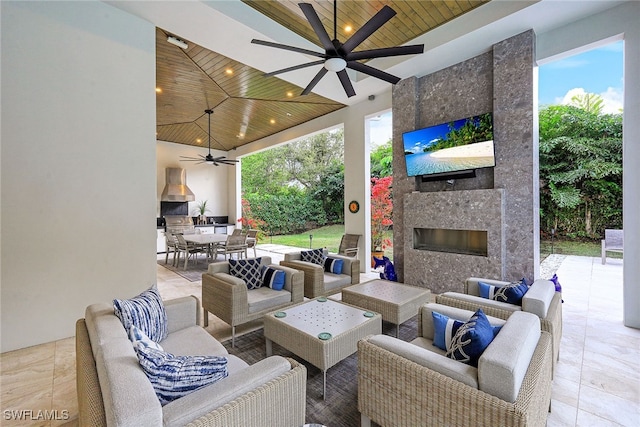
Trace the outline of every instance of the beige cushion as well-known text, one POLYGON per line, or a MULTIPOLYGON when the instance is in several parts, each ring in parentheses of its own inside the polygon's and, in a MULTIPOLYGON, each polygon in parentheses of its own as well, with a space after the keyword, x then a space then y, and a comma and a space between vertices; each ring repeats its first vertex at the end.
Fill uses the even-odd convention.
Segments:
POLYGON ((351 284, 351 276, 349 275, 328 273, 324 272, 324 289, 328 291, 328 290, 332 290, 338 288, 351 284))
POLYGON ((554 283, 548 280, 543 280, 539 279, 534 282, 522 298, 522 310, 536 315, 540 318, 546 318, 550 304, 555 294, 555 287, 554 283))
POLYGON ((447 358, 437 352, 434 352, 427 349, 426 342, 419 340, 415 343, 409 343, 387 335, 376 335, 369 339, 370 342, 393 353, 440 373, 448 377, 478 389, 477 373, 478 369, 469 365, 447 358))
POLYGON ((279 291, 277 291, 267 287, 259 287, 261 288, 254 289, 247 292, 248 308, 249 313, 253 313, 260 312, 267 309, 291 302, 292 297, 290 292, 284 289, 279 291))
POLYGON ((154 425, 175 426, 182 426, 241 395, 254 389, 258 386, 267 382, 291 370, 291 365, 285 358, 278 356, 272 356, 231 375, 215 383, 205 387, 169 403, 162 408, 164 423, 154 425))
POLYGON ((523 380, 540 337, 540 325, 539 318, 533 314, 521 311, 512 314, 494 339, 480 357, 478 365, 478 379, 479 389, 508 402, 515 402, 523 380))
POLYGON ((175 355, 227 355, 228 353, 225 347, 211 336, 206 330, 199 326, 193 326, 169 334, 160 344, 164 350, 175 355))

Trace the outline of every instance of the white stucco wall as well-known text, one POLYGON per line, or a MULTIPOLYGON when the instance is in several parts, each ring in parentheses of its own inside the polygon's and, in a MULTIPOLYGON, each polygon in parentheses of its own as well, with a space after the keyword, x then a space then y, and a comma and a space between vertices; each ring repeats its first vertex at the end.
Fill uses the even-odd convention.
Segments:
POLYGON ((604 41, 624 39, 624 101, 623 124, 623 222, 625 251, 623 268, 624 308, 624 325, 640 329, 640 283, 637 279, 640 275, 640 263, 633 261, 640 259, 640 200, 640 169, 637 165, 640 161, 640 80, 638 72, 640 66, 640 2, 631 1, 622 5, 539 36, 537 44, 537 59, 542 62, 549 61, 568 52, 582 49, 586 46, 596 46, 604 41))
POLYGON ((15 2, 1 1, 1 84, 2 88, 1 173, 1 352, 8 351, 75 335, 75 320, 84 316, 84 308, 91 303, 134 296, 156 281, 155 244, 156 169, 155 142, 155 29, 153 25, 100 2, 15 2))
MULTIPOLYGON (((157 174, 156 178, 157 192, 157 215, 160 215, 160 197, 166 182, 166 168, 185 168, 188 186, 194 193, 196 200, 189 203, 189 213, 193 214, 199 202, 206 200, 208 212, 206 216, 228 216, 229 201, 227 187, 228 169, 236 169, 236 166, 221 165, 217 166, 201 163, 181 161, 179 156, 196 157, 200 154, 204 155, 208 154, 208 149, 161 141, 157 141, 157 174)), ((211 154, 215 157, 223 155, 227 156, 226 152, 211 150, 211 154)), ((230 217, 232 223, 236 218, 230 217)))

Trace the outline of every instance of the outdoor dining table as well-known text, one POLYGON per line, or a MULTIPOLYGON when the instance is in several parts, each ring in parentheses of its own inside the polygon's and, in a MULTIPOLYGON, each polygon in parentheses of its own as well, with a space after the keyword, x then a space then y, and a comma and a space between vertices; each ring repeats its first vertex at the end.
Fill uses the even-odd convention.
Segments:
POLYGON ((212 246, 218 243, 222 243, 226 242, 227 238, 227 234, 217 234, 214 233, 210 234, 184 234, 183 236, 186 242, 194 243, 200 245, 207 246, 207 257, 211 256, 213 252, 212 250, 212 246))

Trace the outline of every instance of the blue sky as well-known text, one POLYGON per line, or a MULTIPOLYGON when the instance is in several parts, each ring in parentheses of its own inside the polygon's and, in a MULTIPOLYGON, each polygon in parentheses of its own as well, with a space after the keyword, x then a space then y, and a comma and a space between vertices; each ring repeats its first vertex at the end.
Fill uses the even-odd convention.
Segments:
POLYGON ((596 49, 591 50, 547 64, 539 66, 539 105, 566 104, 574 94, 583 93, 594 93, 603 97, 605 106, 603 113, 618 113, 622 107, 623 81, 623 42, 619 41, 596 49))
MULTIPOLYGON (((593 93, 600 95, 604 100, 604 113, 619 113, 622 106, 623 96, 623 41, 610 44, 540 66, 539 71, 539 106, 563 104, 568 104, 574 94, 593 93)), ((392 133, 391 112, 387 112, 369 121, 371 141, 373 145, 383 144, 391 138, 392 133)))

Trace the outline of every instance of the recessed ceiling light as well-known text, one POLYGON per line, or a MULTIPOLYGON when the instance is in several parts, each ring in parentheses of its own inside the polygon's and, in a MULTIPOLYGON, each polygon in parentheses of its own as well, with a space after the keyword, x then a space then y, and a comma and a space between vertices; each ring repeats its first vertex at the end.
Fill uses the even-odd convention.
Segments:
POLYGON ((228 75, 232 75, 234 73, 232 69, 231 68, 227 68, 225 71, 226 74, 228 75))
POLYGON ((163 90, 159 87, 156 87, 155 89, 156 93, 161 93, 162 91, 163 90))
POLYGON ((347 33, 353 32, 352 31, 353 29, 351 25, 347 25, 344 27, 344 31, 347 33))
POLYGON ((276 122, 275 119, 270 119, 270 123, 273 124, 277 123, 276 122))
POLYGON ((287 97, 292 97, 294 96, 293 92, 290 91, 286 93, 287 97))
POLYGON ((202 142, 203 141, 199 138, 197 138, 196 141, 198 144, 202 142))
POLYGON ((286 115, 287 117, 291 117, 293 115, 289 112, 287 112, 286 115))

